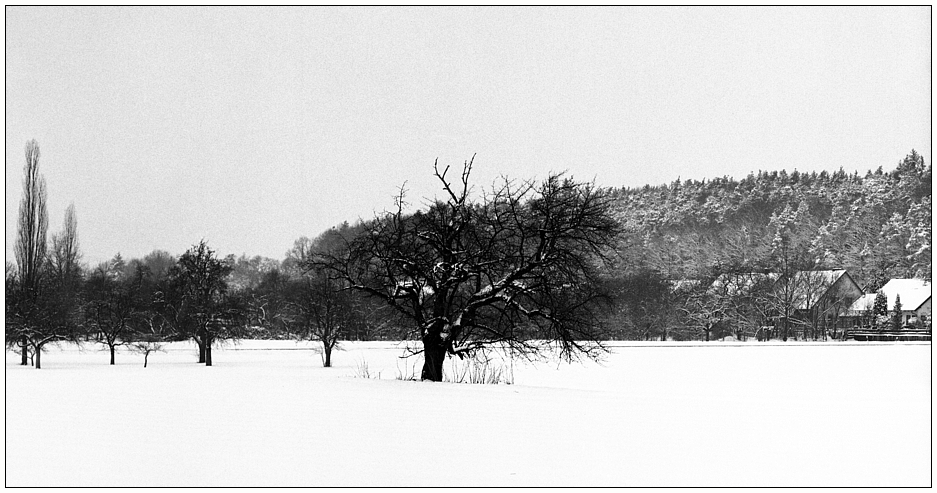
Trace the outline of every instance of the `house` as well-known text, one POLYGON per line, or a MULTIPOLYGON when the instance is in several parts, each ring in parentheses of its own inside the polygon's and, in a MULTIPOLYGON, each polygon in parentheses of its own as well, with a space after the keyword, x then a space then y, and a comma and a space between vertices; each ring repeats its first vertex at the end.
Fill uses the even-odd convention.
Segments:
POLYGON ((788 320, 793 326, 801 328, 805 334, 808 330, 813 332, 814 337, 827 331, 846 327, 844 316, 851 305, 864 294, 862 289, 844 268, 833 270, 819 270, 799 271, 778 281, 774 289, 780 299, 779 306, 788 314, 788 320))
POLYGON ((795 309, 802 311, 816 311, 820 313, 828 313, 832 310, 839 310, 841 315, 855 300, 863 295, 862 289, 843 268, 836 270, 824 270, 798 271, 793 277, 793 300, 795 309))
POLYGON ((708 312, 710 320, 722 330, 727 330, 739 339, 744 338, 746 334, 750 336, 757 336, 760 330, 764 328, 770 315, 768 299, 775 283, 779 277, 776 273, 753 272, 735 272, 733 273, 724 273, 716 277, 700 295, 696 301, 700 313, 708 312))
MULTIPOLYGON (((886 296, 888 312, 890 316, 894 311, 896 299, 900 299, 902 310, 902 323, 908 324, 916 320, 926 325, 931 323, 931 302, 932 288, 930 282, 919 279, 892 279, 879 290, 886 296)), ((847 315, 853 318, 856 325, 871 325, 874 302, 877 293, 868 293, 857 299, 849 308, 847 315)))
POLYGON ((868 326, 872 324, 874 303, 877 293, 868 293, 858 298, 849 308, 846 313, 846 316, 850 321, 853 326, 868 326))

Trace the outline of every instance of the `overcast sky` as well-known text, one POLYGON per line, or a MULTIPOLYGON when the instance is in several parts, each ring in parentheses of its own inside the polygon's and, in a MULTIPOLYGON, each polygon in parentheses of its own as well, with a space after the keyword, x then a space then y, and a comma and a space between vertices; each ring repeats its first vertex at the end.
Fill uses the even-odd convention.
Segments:
POLYGON ((6 8, 6 257, 11 262, 26 140, 36 138, 41 146, 41 169, 47 181, 51 234, 61 229, 65 207, 75 202, 81 249, 91 266, 120 252, 127 259, 159 248, 178 254, 204 237, 217 252, 282 257, 296 238, 391 207, 396 189, 406 181, 414 202, 441 193, 432 176, 433 160, 458 167, 475 153, 476 184, 489 184, 500 175, 529 179, 562 170, 606 186, 637 186, 727 175, 740 178, 756 170, 892 169, 914 147, 931 162, 930 7, 878 8, 6 8))

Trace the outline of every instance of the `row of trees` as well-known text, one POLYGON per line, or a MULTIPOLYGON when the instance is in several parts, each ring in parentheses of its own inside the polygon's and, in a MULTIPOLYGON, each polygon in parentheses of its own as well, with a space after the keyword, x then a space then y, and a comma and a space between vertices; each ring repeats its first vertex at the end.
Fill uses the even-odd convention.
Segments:
POLYGON ((212 347, 223 341, 259 335, 265 331, 322 342, 324 366, 331 366, 331 354, 341 337, 369 335, 374 308, 363 298, 343 289, 321 269, 306 265, 314 253, 327 246, 334 233, 327 233, 315 241, 299 240, 285 265, 261 273, 249 259, 220 258, 203 240, 177 258, 161 250, 127 262, 119 255, 91 269, 81 266, 78 239, 77 216, 73 205, 66 210, 64 230, 52 236, 51 246, 46 243, 47 221, 45 181, 39 171, 39 146, 34 140, 27 143, 23 199, 20 205, 15 264, 6 263, 6 347, 21 353, 21 364, 41 368, 41 356, 46 345, 59 341, 98 343, 108 348, 113 365, 117 348, 124 345, 148 355, 168 341, 193 339, 199 349, 199 362, 212 366, 212 347))

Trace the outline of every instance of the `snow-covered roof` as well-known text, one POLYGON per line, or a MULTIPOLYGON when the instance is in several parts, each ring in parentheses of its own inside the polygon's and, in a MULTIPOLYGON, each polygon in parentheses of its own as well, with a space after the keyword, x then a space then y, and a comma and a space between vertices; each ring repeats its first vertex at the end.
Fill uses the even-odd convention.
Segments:
POLYGON ((890 310, 894 308, 895 298, 900 295, 901 304, 904 310, 915 310, 931 297, 931 283, 920 279, 891 279, 882 289, 888 300, 888 306, 890 310))
POLYGON ((753 272, 751 273, 728 273, 718 276, 710 287, 708 291, 715 294, 724 293, 733 296, 742 294, 746 294, 757 285, 764 282, 773 282, 777 280, 779 275, 775 273, 767 273, 753 272))
POLYGON ((688 291, 697 288, 701 284, 701 280, 697 279, 681 279, 677 280, 668 280, 667 282, 671 287, 672 291, 676 292, 681 291, 688 291))
POLYGON ((848 309, 847 314, 852 315, 857 315, 872 310, 876 293, 869 293, 871 294, 866 294, 858 298, 848 309))
POLYGON ((824 285, 831 285, 837 281, 842 275, 846 273, 846 269, 837 269, 833 270, 821 270, 799 271, 795 274, 795 280, 801 280, 812 283, 821 283, 824 285))
MULTIPOLYGON (((919 279, 892 279, 881 288, 887 299, 888 310, 893 311, 896 297, 900 296, 903 311, 914 311, 931 298, 932 288, 930 282, 919 279)), ((853 314, 871 310, 873 306, 876 293, 869 293, 856 300, 848 311, 853 314)))

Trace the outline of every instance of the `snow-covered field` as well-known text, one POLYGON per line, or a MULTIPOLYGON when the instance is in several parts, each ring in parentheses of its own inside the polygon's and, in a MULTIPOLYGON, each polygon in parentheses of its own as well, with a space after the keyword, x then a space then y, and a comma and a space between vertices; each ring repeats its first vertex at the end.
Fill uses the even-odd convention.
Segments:
POLYGON ((43 356, 43 370, 17 366, 18 356, 6 353, 6 486, 14 486, 666 486, 931 486, 931 347, 929 343, 780 344, 676 343, 620 343, 602 364, 514 363, 512 385, 476 385, 395 380, 398 373, 420 372, 419 357, 400 361, 401 346, 391 343, 346 343, 344 351, 333 353, 334 368, 323 368, 311 345, 285 341, 246 341, 213 352, 215 367, 197 365, 194 345, 179 343, 149 357, 149 368, 142 368, 143 356, 120 351, 116 366, 108 366, 108 354, 94 347, 53 349, 43 356), (371 378, 361 378, 365 364, 371 378))

